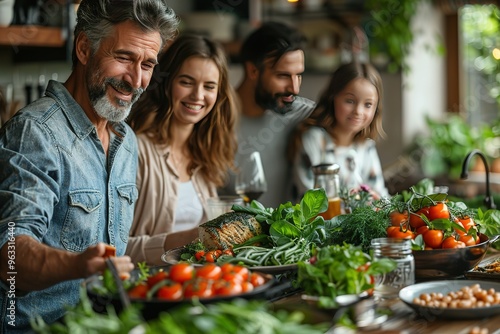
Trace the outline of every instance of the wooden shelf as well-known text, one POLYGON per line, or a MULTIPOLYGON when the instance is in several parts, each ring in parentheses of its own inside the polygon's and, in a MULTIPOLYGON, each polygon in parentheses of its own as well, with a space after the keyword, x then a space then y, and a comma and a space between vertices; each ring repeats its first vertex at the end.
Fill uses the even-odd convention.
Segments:
POLYGON ((0 46, 13 46, 11 47, 22 46, 47 47, 63 47, 65 44, 65 40, 63 37, 63 29, 56 27, 35 26, 31 25, 32 26, 18 26, 0 27, 0 46))

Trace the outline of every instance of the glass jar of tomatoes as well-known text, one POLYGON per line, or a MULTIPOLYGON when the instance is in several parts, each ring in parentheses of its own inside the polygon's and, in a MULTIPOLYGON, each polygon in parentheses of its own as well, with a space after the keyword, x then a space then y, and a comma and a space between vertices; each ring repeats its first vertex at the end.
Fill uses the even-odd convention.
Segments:
POLYGON ((411 239, 387 238, 376 238, 371 241, 374 259, 388 258, 396 262, 397 266, 393 271, 375 277, 375 282, 374 293, 375 299, 391 299, 398 298, 399 290, 409 285, 414 284, 415 280, 415 268, 414 259, 411 248, 411 239))

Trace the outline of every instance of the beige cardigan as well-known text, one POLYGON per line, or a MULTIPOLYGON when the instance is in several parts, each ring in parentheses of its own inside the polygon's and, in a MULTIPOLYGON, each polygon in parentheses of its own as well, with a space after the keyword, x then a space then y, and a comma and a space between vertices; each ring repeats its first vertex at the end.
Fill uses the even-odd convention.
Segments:
MULTIPOLYGON (((155 144, 144 134, 138 135, 139 163, 137 178, 137 184, 139 195, 135 208, 134 219, 130 232, 126 254, 131 256, 133 263, 146 262, 150 265, 162 265, 161 256, 165 251, 164 245, 167 234, 172 232, 174 224, 175 210, 178 198, 177 194, 179 182, 177 173, 174 166, 167 159, 170 153, 170 147, 162 146, 155 144)), ((202 222, 207 221, 206 206, 208 197, 217 196, 216 188, 214 184, 202 178, 198 169, 194 169, 191 180, 204 209, 202 222)))

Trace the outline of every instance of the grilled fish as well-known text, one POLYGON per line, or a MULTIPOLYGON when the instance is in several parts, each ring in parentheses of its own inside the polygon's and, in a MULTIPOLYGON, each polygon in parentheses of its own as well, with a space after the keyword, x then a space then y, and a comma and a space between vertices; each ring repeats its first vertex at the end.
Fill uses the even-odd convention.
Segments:
POLYGON ((218 249, 225 249, 232 248, 234 244, 239 244, 253 237, 262 233, 262 228, 259 222, 250 214, 238 212, 228 212, 199 226, 199 237, 204 246, 209 250, 218 249))

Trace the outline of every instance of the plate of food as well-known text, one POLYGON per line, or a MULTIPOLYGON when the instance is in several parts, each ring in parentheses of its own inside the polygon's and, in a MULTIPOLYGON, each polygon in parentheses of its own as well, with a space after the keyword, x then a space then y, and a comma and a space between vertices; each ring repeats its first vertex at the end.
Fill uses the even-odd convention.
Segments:
MULTIPOLYGON (((129 279, 122 281, 123 287, 131 303, 141 305, 143 316, 147 319, 153 319, 162 311, 191 302, 195 299, 204 304, 237 298, 252 299, 266 299, 277 291, 285 288, 288 286, 276 284, 276 279, 271 275, 251 270, 245 267, 233 265, 222 267, 207 264, 197 267, 184 263, 183 264, 148 268, 142 267, 133 270, 129 279)), ((107 305, 111 305, 119 312, 123 307, 117 291, 116 285, 108 273, 104 271, 103 275, 94 275, 84 280, 83 285, 96 311, 106 311, 107 305)))
MULTIPOLYGON (((193 262, 189 260, 191 257, 189 253, 186 253, 187 251, 185 247, 179 247, 166 251, 162 256, 162 261, 168 264, 172 265, 178 263, 182 261, 193 262)), ((298 269, 297 264, 291 264, 268 266, 258 266, 260 265, 252 266, 247 264, 248 267, 255 271, 273 275, 283 274, 283 273, 295 271, 298 269)), ((193 266, 202 266, 202 263, 192 263, 193 266)))
POLYGON ((420 283, 408 286, 400 290, 399 297, 403 302, 412 308, 421 316, 429 320, 437 318, 458 319, 480 319, 500 314, 500 283, 476 280, 445 280, 420 283))
POLYGON ((491 257, 482 261, 472 269, 465 273, 465 276, 470 279, 489 280, 500 281, 500 256, 495 257, 491 257))

